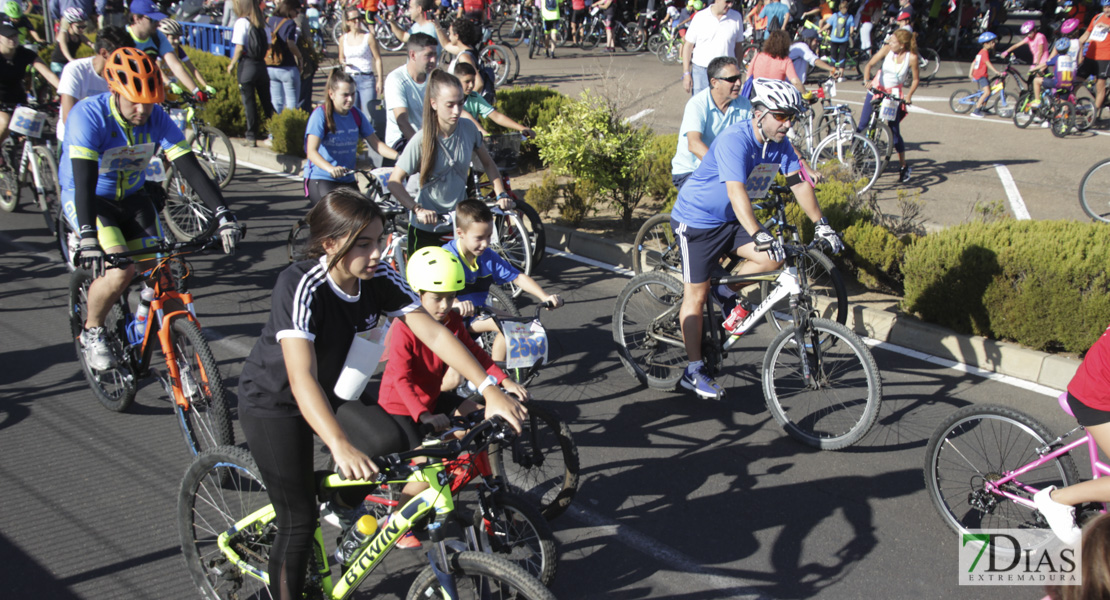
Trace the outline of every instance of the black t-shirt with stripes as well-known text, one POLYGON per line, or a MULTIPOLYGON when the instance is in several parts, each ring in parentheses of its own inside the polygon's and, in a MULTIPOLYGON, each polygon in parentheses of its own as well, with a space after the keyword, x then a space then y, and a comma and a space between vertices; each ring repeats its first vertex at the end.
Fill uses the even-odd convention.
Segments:
POLYGON ((241 412, 261 417, 295 416, 300 413, 291 391, 280 342, 285 337, 300 337, 314 342, 318 380, 334 408, 339 401, 333 391, 355 333, 375 328, 382 316, 398 317, 420 307, 419 299, 402 276, 388 266, 380 263, 370 281, 360 281, 360 293, 355 296, 346 295, 326 274, 326 256, 316 260, 306 260, 291 265, 280 274, 273 292, 270 317, 246 361, 240 379, 239 407, 241 412))

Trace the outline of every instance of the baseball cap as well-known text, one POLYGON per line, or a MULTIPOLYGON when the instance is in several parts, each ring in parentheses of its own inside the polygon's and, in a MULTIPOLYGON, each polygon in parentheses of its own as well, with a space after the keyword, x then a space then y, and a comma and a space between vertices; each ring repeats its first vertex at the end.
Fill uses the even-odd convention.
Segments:
POLYGON ((159 12, 152 0, 133 0, 129 9, 131 13, 142 15, 156 21, 168 18, 164 13, 159 12))
POLYGON ((802 30, 800 34, 802 40, 807 40, 818 38, 818 34, 816 30, 807 27, 802 30))
POLYGON ((897 16, 896 20, 898 21, 912 19, 912 12, 902 10, 897 16))
POLYGON ((7 23, 0 23, 0 36, 17 39, 19 35, 18 30, 14 27, 7 23))

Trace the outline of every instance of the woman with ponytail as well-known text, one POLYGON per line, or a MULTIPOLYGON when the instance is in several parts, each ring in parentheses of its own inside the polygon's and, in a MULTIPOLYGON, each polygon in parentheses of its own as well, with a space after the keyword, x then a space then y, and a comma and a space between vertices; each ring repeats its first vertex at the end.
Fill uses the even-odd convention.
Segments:
POLYGON ((337 187, 348 187, 358 190, 353 172, 356 166, 356 151, 359 140, 365 139, 369 147, 388 159, 397 159, 398 153, 386 145, 376 135, 370 118, 354 106, 357 89, 353 76, 335 68, 327 80, 325 101, 312 112, 306 127, 305 147, 307 159, 305 172, 306 194, 311 200, 313 206, 328 193, 337 187))
POLYGON ((876 89, 901 98, 905 103, 899 106, 896 118, 889 123, 893 138, 893 145, 900 163, 899 182, 906 183, 910 178, 910 171, 905 158, 905 146, 900 130, 900 124, 907 114, 907 108, 912 102, 912 97, 919 84, 919 58, 916 42, 916 35, 908 30, 901 29, 894 32, 885 46, 874 55, 866 66, 864 74, 864 85, 869 91, 865 99, 857 131, 862 131, 870 121, 873 106, 871 90, 876 89), (872 81, 871 74, 877 65, 880 69, 872 81))
POLYGON ((474 122, 460 117, 465 99, 459 78, 437 69, 430 74, 425 91, 423 111, 423 128, 415 133, 404 149, 389 179, 388 187, 394 198, 411 211, 409 222, 408 251, 411 256, 420 247, 442 245, 440 237, 451 230, 450 223, 438 224, 439 217, 449 212, 466 197, 466 183, 469 168, 475 153, 496 192, 499 205, 504 209, 511 208, 513 203, 506 191, 497 167, 483 144, 481 134, 474 122), (414 199, 405 188, 406 178, 419 172, 419 191, 414 199))

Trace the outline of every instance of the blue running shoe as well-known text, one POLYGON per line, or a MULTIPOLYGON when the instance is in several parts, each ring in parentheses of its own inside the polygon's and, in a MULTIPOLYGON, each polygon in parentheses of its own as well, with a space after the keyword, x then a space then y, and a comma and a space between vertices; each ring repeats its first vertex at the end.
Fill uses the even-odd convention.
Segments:
POLYGON ((695 368, 693 365, 688 365, 680 381, 682 386, 695 392, 698 397, 709 399, 723 399, 724 391, 705 371, 704 365, 700 365, 695 368))

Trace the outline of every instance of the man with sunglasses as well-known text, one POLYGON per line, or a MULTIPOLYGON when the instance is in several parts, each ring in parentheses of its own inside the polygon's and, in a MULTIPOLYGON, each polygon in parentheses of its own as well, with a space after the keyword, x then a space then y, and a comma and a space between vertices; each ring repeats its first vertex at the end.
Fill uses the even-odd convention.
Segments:
POLYGON ((676 188, 680 189, 700 163, 716 136, 733 123, 751 119, 751 105, 747 97, 741 97, 742 75, 734 58, 723 56, 712 60, 707 68, 710 87, 694 95, 686 104, 678 138, 676 153, 672 161, 672 179, 676 188))
POLYGON ((743 335, 739 325, 750 311, 739 302, 735 290, 723 285, 710 291, 710 273, 724 253, 731 250, 746 260, 735 274, 740 275, 772 271, 780 267, 785 257, 783 246, 756 219, 750 202, 764 197, 777 174, 784 173, 798 203, 816 225, 815 236, 829 243, 834 254, 843 248, 843 243, 824 217, 817 202, 812 183, 786 137, 793 121, 809 107, 796 89, 787 82, 760 78, 753 81, 751 96, 752 117, 729 126, 714 139, 700 164, 680 191, 672 213, 671 225, 679 241, 683 259, 684 298, 679 315, 689 362, 680 383, 702 398, 723 398, 724 391, 707 373, 702 360, 702 331, 703 309, 711 291, 725 313, 724 327, 730 335, 743 335))

